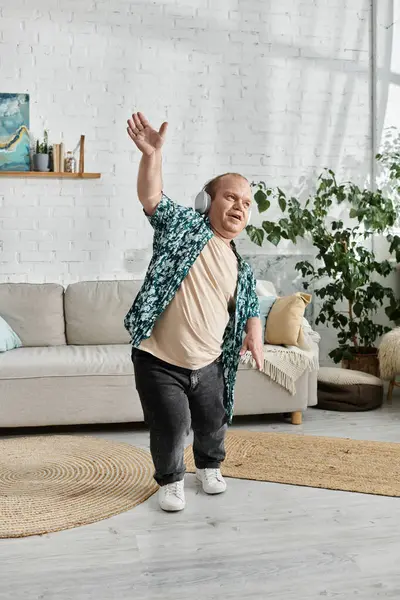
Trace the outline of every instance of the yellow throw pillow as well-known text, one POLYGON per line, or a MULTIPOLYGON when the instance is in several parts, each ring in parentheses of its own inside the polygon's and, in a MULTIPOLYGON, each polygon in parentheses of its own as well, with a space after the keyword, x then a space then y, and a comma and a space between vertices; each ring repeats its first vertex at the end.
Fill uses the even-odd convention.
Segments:
POLYGON ((310 303, 312 296, 303 292, 299 292, 289 296, 279 297, 274 303, 268 315, 265 332, 265 342, 274 345, 288 345, 304 347, 304 337, 302 327, 302 321, 306 306, 310 303))

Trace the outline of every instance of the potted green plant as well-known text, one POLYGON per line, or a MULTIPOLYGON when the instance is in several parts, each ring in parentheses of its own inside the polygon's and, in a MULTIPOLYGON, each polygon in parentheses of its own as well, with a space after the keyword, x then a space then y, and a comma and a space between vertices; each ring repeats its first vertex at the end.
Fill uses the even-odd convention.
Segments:
POLYGON ((397 218, 396 225, 398 230, 400 227, 400 131, 393 127, 387 127, 382 144, 382 151, 376 156, 377 162, 377 178, 379 187, 388 195, 392 198, 397 214, 397 218))
POLYGON ((40 142, 37 138, 35 152, 33 156, 33 165, 35 171, 46 172, 50 170, 49 150, 48 137, 48 131, 45 129, 44 134, 43 142, 40 142))
POLYGON ((316 250, 315 262, 301 261, 295 266, 306 279, 306 287, 313 283, 313 293, 323 301, 315 323, 326 323, 336 329, 338 345, 328 355, 337 363, 341 361, 344 367, 379 374, 376 341, 389 327, 379 322, 377 311, 383 307, 388 319, 395 321, 400 318, 400 303, 391 287, 379 282, 393 271, 394 267, 388 260, 378 261, 367 240, 378 234, 385 236, 389 244, 390 253, 400 262, 400 237, 391 233, 397 214, 393 200, 378 190, 363 189, 350 182, 338 184, 333 170, 325 170, 319 177, 315 193, 311 194, 303 206, 296 197, 288 197, 281 188, 268 188, 264 182, 253 184, 257 189, 255 197, 259 212, 266 212, 273 201, 281 209, 283 216, 277 221, 264 220, 261 227, 247 226, 247 233, 252 241, 261 246, 265 239, 276 246, 283 240, 291 240, 295 245, 299 238, 308 239, 316 250), (348 223, 330 217, 333 206, 343 204, 349 206, 348 223))

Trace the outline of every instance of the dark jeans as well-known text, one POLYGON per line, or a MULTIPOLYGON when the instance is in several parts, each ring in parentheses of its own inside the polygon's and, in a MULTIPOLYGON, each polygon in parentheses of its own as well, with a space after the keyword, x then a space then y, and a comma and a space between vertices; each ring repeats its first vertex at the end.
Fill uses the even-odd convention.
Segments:
POLYGON ((134 367, 136 386, 141 402, 146 423, 150 430, 150 448, 155 468, 155 479, 161 486, 181 480, 185 474, 184 451, 186 439, 192 425, 194 436, 193 450, 196 467, 201 469, 208 468, 218 468, 225 457, 224 441, 227 427, 227 419, 224 407, 224 385, 222 363, 218 360, 203 368, 195 371, 174 366, 155 357, 149 353, 132 348, 132 359, 134 367))

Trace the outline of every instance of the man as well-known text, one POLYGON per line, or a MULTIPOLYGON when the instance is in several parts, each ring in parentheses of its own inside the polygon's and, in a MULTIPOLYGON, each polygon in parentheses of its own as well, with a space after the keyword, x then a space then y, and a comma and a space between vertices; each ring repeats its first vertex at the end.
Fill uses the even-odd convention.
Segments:
POLYGON ((201 215, 190 208, 177 205, 163 194, 161 150, 166 136, 167 123, 163 123, 159 131, 153 129, 142 113, 135 113, 128 121, 128 134, 142 153, 137 182, 138 197, 154 230, 153 256, 142 287, 125 319, 125 326, 132 336, 132 360, 134 365, 135 379, 145 418, 150 430, 150 447, 155 469, 155 479, 160 484, 159 505, 165 511, 178 511, 185 507, 184 484, 184 446, 191 424, 194 432, 193 448, 197 475, 206 493, 217 494, 225 491, 226 485, 219 467, 225 457, 224 442, 227 426, 232 417, 234 388, 240 352, 251 351, 259 370, 263 360, 261 326, 258 301, 255 290, 255 280, 250 267, 237 253, 233 241, 246 226, 252 199, 250 185, 242 175, 226 174, 213 179, 204 189, 212 197, 208 215, 201 215))

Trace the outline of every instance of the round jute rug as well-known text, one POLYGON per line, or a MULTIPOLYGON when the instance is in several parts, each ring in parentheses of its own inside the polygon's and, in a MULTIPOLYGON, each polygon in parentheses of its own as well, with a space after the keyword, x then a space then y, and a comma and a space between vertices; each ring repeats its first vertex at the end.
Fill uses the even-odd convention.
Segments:
POLYGON ((58 531, 92 523, 131 509, 150 497, 159 488, 153 479, 153 466, 150 454, 129 444, 113 442, 89 436, 76 436, 59 435, 23 437, 0 440, 0 538, 21 537, 58 531))
MULTIPOLYGON (((226 441, 227 457, 221 469, 225 476, 237 478, 364 493, 400 497, 400 444, 394 443, 299 435, 293 434, 235 431, 229 431, 226 441)), ((186 451, 186 463, 189 472, 194 472, 192 452, 190 446, 186 451)))

